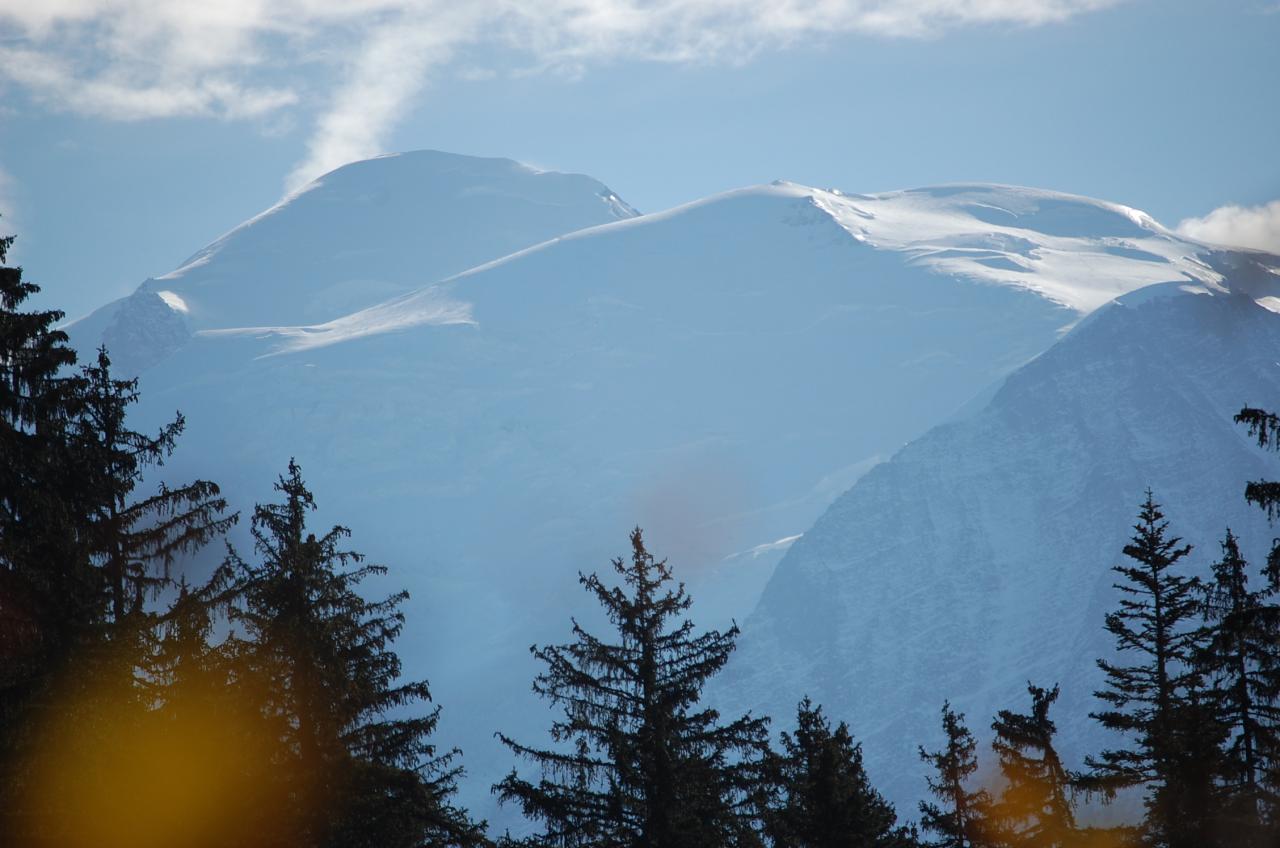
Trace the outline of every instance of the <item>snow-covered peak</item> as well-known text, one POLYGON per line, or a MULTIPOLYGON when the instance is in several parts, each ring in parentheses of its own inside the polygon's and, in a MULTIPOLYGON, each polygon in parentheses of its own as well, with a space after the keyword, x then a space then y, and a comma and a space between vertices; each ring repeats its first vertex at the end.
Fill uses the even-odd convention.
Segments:
POLYGON ((1218 289, 1223 277, 1197 256, 1209 252, 1205 246, 1177 236, 1143 212, 1120 204, 1044 190, 992 184, 965 184, 864 195, 809 189, 813 201, 856 238, 879 248, 906 252, 913 260, 941 273, 1030 290, 1084 314, 1123 294, 1154 283, 1181 281, 1218 289))
MULTIPOLYGON (((538 170, 508 159, 479 158, 432 151, 417 151, 356 162, 332 171, 220 237, 172 271, 143 283, 137 293, 157 296, 190 332, 256 326, 300 327, 324 324, 421 288, 438 280, 561 234, 639 214, 605 185, 587 176, 538 170)), ((139 369, 153 365, 169 348, 147 348, 143 331, 116 332, 116 325, 136 326, 146 316, 123 313, 156 299, 126 298, 104 307, 69 328, 77 344, 88 350, 111 338, 124 366, 139 369), (123 349, 123 339, 136 348, 123 349)))
POLYGON ((630 218, 640 214, 606 186, 587 176, 541 170, 510 159, 473 157, 431 150, 384 155, 347 164, 320 177, 285 197, 278 203, 241 224, 185 261, 179 268, 156 279, 181 280, 216 258, 254 251, 260 241, 287 234, 320 245, 351 230, 369 232, 371 223, 380 228, 395 227, 395 218, 403 217, 420 224, 425 213, 435 223, 449 223, 452 217, 479 206, 494 217, 494 224, 504 224, 503 214, 532 207, 550 217, 566 220, 566 225, 541 227, 553 235, 610 220, 630 218))
POLYGON ((1053 191, 1000 184, 957 184, 872 194, 858 194, 782 181, 732 190, 639 218, 567 234, 563 239, 593 238, 623 227, 656 227, 671 221, 696 220, 713 215, 730 224, 747 207, 773 202, 787 223, 803 222, 793 209, 798 201, 824 213, 854 240, 876 249, 906 254, 907 260, 942 275, 1028 290, 1084 315, 1121 295, 1155 283, 1180 282, 1202 291, 1222 291, 1223 272, 1206 258, 1222 252, 1214 247, 1179 236, 1146 213, 1121 204, 1053 191))
MULTIPOLYGON (((205 331, 272 338, 266 353, 290 353, 419 326, 485 322, 487 316, 524 302, 526 319, 574 289, 587 298, 633 297, 631 293, 602 289, 600 281, 613 275, 583 269, 549 275, 529 269, 559 262, 564 251, 600 257, 600 272, 613 262, 634 263, 634 254, 668 255, 684 268, 689 260, 709 267, 689 284, 706 296, 737 300, 743 276, 735 271, 735 246, 748 239, 781 245, 801 229, 806 252, 853 249, 899 265, 906 274, 1027 292, 1082 317, 1116 298, 1226 293, 1228 277, 1234 290, 1248 290, 1264 306, 1280 305, 1280 259, 1224 250, 1180 237, 1143 212, 1123 205, 1059 192, 995 184, 950 185, 867 195, 777 181, 720 193, 653 214, 624 218, 578 229, 472 267, 445 279, 325 322, 212 327, 205 331), (722 276, 737 282, 727 290, 718 281, 722 276), (489 281, 495 277, 512 283, 495 288, 489 281)), ((644 289, 662 285, 657 279, 636 283, 644 289)), ((892 271, 884 276, 886 286, 900 276, 892 271)), ((186 303, 166 290, 166 302, 186 303)), ((500 159, 519 173, 531 170, 500 159)), ((797 274, 808 260, 792 265, 797 274)))
MULTIPOLYGON (((1242 254, 1227 252, 1177 236, 1144 212, 1119 204, 1052 191, 993 184, 952 185, 867 195, 820 189, 784 181, 721 192, 662 212, 585 227, 477 266, 444 281, 447 295, 433 285, 419 298, 397 298, 341 320, 342 332, 329 325, 271 329, 288 340, 278 351, 299 350, 295 339, 306 336, 310 347, 423 324, 440 324, 435 308, 421 310, 422 299, 434 304, 443 296, 459 298, 468 315, 484 322, 483 302, 490 297, 522 299, 539 293, 505 291, 497 295, 481 282, 498 269, 522 269, 542 261, 535 256, 578 242, 580 250, 620 259, 618 243, 643 243, 641 250, 681 256, 701 252, 705 258, 744 238, 782 238, 781 233, 798 226, 809 226, 811 244, 861 246, 886 258, 895 254, 927 274, 1030 292, 1083 316, 1110 301, 1156 284, 1168 284, 1162 291, 1207 294, 1226 292, 1224 280, 1230 274, 1235 285, 1260 275, 1273 281, 1261 295, 1275 294, 1276 271, 1242 254)), ((542 290, 544 300, 556 297, 542 290)), ((707 277, 701 285, 715 287, 707 277)))

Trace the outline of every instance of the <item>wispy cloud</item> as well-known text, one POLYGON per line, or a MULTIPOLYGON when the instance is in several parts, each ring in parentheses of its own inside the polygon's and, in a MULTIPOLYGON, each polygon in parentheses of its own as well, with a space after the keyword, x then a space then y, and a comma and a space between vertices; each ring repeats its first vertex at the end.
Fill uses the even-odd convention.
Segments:
POLYGON ((592 64, 627 59, 689 63, 743 62, 760 52, 850 33, 889 38, 938 36, 959 27, 994 24, 1036 26, 1060 22, 1123 0, 469 0, 40 0, 0 0, 0 75, 51 107, 111 119, 131 120, 186 116, 257 119, 294 107, 316 115, 307 154, 288 178, 290 189, 344 162, 381 152, 387 134, 413 105, 426 84, 465 47, 483 44, 509 69, 586 71, 592 64))
POLYGON ((1178 233, 1203 241, 1218 244, 1254 248, 1280 255, 1280 199, 1263 205, 1247 207, 1233 205, 1225 205, 1214 210, 1204 217, 1184 219, 1177 227, 1178 233))

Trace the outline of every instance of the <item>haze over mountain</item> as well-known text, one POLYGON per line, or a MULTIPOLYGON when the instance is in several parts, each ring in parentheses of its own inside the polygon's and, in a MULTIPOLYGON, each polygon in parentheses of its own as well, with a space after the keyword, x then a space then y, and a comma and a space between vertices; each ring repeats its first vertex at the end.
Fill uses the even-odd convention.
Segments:
MULTIPOLYGON (((692 586, 697 622, 717 626, 751 611, 779 556, 803 533, 746 624, 744 658, 722 697, 787 718, 806 690, 854 723, 877 777, 901 745, 924 740, 943 697, 984 708, 1045 666, 996 663, 1037 621, 1030 601, 983 630, 939 607, 917 613, 976 664, 966 682, 933 673, 919 638, 872 660, 861 658, 869 620, 882 623, 903 593, 946 584, 961 566, 978 569, 994 604, 1046 590, 1005 590, 1002 576, 1022 572, 1072 595, 1055 606, 1072 634, 1099 631, 1109 566, 1136 501, 1145 459, 1184 441, 1116 403, 1139 373, 1132 357, 1204 318, 1222 327, 1206 360, 1192 352, 1165 361, 1149 385, 1179 399, 1176 421, 1205 434, 1211 454, 1183 488, 1248 472, 1257 462, 1226 420, 1245 398, 1275 396, 1266 360, 1277 316, 1254 303, 1271 294, 1269 273, 1249 255, 1219 251, 1176 236, 1142 213, 1116 204, 1025 188, 971 184, 864 196, 783 183, 745 188, 644 217, 591 178, 536 172, 516 163, 422 152, 344 166, 71 328, 82 351, 105 342, 126 369, 142 370, 141 422, 154 423, 182 408, 189 428, 165 474, 216 478, 242 509, 263 498, 290 455, 298 457, 322 507, 317 523, 340 521, 355 530, 354 546, 393 567, 388 583, 414 593, 401 650, 408 674, 428 676, 444 709, 440 738, 463 746, 470 775, 463 801, 493 819, 487 786, 510 765, 491 733, 537 734, 548 716, 529 696, 529 642, 564 639, 570 613, 592 621, 575 574, 605 568, 636 523, 692 586), (1068 511, 1082 504, 1098 532, 1058 569, 1044 556, 1035 572, 1018 571, 1050 520, 997 529, 1007 510, 1068 511), (1203 292, 1166 300, 1195 318, 1162 317, 1164 298, 1105 308, 1055 347, 1064 332, 1103 303, 1152 283, 1203 292), (943 444, 895 486, 913 496, 862 495, 928 447, 943 444), (971 416, 930 434, 841 496, 860 476, 967 405, 971 416), (885 697, 883 714, 858 701, 859 669, 885 697), (923 545, 911 508, 940 497, 923 545), (795 633, 816 639, 806 660, 792 662, 795 633), (1040 452, 1007 418, 1046 436, 1040 452), (1100 452, 1095 439, 1113 439, 1129 461, 1100 452), (1084 475, 1066 488, 1045 477, 1084 475), (892 678, 919 667, 906 686, 892 678)), ((1058 644, 1053 662, 1079 663, 1058 644)), ((893 783, 897 801, 915 790, 893 783)))

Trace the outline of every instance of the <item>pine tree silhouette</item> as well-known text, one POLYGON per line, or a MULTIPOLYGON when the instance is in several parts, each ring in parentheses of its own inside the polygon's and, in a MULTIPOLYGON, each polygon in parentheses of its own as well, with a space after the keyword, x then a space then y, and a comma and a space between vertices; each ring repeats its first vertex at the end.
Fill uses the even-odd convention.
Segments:
POLYGON ((921 828, 937 835, 937 840, 925 844, 937 848, 984 848, 995 844, 991 831, 992 803, 989 793, 981 789, 970 791, 965 784, 977 769, 976 741, 964 723, 964 715, 953 712, 948 701, 942 707, 942 725, 946 740, 945 748, 933 753, 919 747, 919 757, 933 769, 934 775, 926 777, 928 788, 942 806, 926 801, 920 801, 921 828))
POLYGON ((316 505, 295 461, 275 485, 284 500, 255 507, 251 527, 259 562, 252 565, 231 549, 225 568, 236 595, 230 618, 245 629, 249 641, 241 649, 252 674, 275 681, 264 697, 266 713, 283 718, 283 746, 291 763, 290 818, 303 824, 295 843, 310 846, 367 846, 381 848, 480 844, 484 829, 451 803, 460 767, 454 763, 457 751, 439 753, 430 738, 437 724, 438 708, 420 712, 431 699, 426 682, 400 682, 400 660, 389 647, 402 631, 405 591, 371 603, 355 590, 365 578, 386 573, 386 567, 366 563, 362 555, 340 547, 350 531, 338 525, 319 537, 307 531, 306 516, 316 505))
POLYGON ((1200 621, 1202 590, 1200 581, 1175 569, 1192 548, 1167 534, 1168 524, 1149 490, 1131 541, 1123 550, 1132 563, 1112 567, 1125 580, 1114 587, 1121 592, 1118 611, 1106 615, 1105 628, 1115 637, 1117 649, 1126 656, 1136 655, 1131 666, 1098 659, 1107 687, 1095 693, 1109 708, 1090 715, 1105 727, 1129 736, 1130 747, 1107 750, 1085 761, 1091 772, 1078 781, 1083 788, 1111 797, 1122 788, 1146 786, 1145 840, 1151 845, 1205 848, 1214 845, 1213 822, 1217 800, 1214 782, 1221 769, 1217 747, 1225 735, 1205 691, 1197 660, 1208 636, 1200 621))
POLYGON ((53 686, 74 683, 74 662, 99 635, 104 611, 97 576, 88 559, 82 520, 89 506, 82 494, 69 428, 78 403, 77 381, 65 372, 76 360, 65 333, 55 327, 64 314, 55 310, 25 311, 24 304, 40 287, 23 280, 21 268, 4 265, 14 237, 0 238, 0 829, 8 817, 22 817, 14 796, 24 779, 17 766, 31 740, 34 723, 49 711, 53 686))
POLYGON ((782 734, 783 749, 776 766, 780 799, 767 815, 766 833, 775 848, 909 848, 917 843, 911 831, 898 825, 895 810, 872 786, 863 766, 861 745, 854 742, 846 724, 842 722, 833 730, 821 709, 805 697, 798 706, 796 731, 782 734))
POLYGON ((1047 690, 1029 683, 1027 688, 1031 698, 1031 710, 1027 714, 1001 709, 992 725, 995 737, 992 743, 1005 784, 999 799, 992 808, 992 815, 1002 844, 1022 848, 1066 848, 1082 842, 1075 820, 1071 789, 1071 779, 1054 746, 1055 726, 1048 713, 1059 694, 1058 686, 1047 690))
MULTIPOLYGON (((1250 436, 1256 438, 1258 445, 1265 449, 1280 450, 1280 416, 1262 409, 1245 406, 1234 417, 1234 422, 1246 425, 1250 436)), ((1274 519, 1280 512, 1280 482, 1268 481, 1247 482, 1245 494, 1246 500, 1265 510, 1269 518, 1274 519)))
POLYGON ((669 566, 648 554, 638 527, 631 535, 631 562, 616 559, 612 566, 624 585, 611 587, 594 575, 580 577, 581 584, 602 605, 617 633, 613 642, 591 634, 574 621, 572 643, 530 649, 547 668, 534 680, 533 690, 565 711, 551 727, 554 749, 531 748, 499 733, 499 737, 514 753, 539 765, 542 775, 536 782, 521 777, 515 769, 493 789, 504 802, 517 802, 528 817, 542 824, 542 832, 525 840, 529 845, 623 848, 702 848, 755 844, 759 839, 752 826, 764 787, 763 760, 767 747, 766 720, 745 716, 723 725, 717 712, 700 704, 703 684, 723 667, 735 645, 738 629, 697 633, 685 615, 692 604, 681 583, 673 586, 669 566))
MULTIPOLYGON (((1280 415, 1261 409, 1246 406, 1236 414, 1235 421, 1246 425, 1250 436, 1255 437, 1259 447, 1280 452, 1280 415)), ((1280 514, 1280 482, 1261 480, 1246 483, 1245 499, 1265 510, 1271 522, 1280 514)), ((1280 624, 1273 629, 1269 650, 1262 662, 1261 676, 1272 696, 1280 698, 1280 624)), ((1280 537, 1273 541, 1264 569, 1271 594, 1280 594, 1280 537)), ((1269 794, 1273 796, 1280 795, 1280 757, 1273 758, 1265 770, 1264 783, 1269 794)), ((1271 838, 1280 844, 1280 807, 1273 803, 1265 814, 1271 838)))
POLYGON ((226 531, 237 517, 222 517, 227 505, 215 483, 199 480, 173 489, 162 483, 154 494, 137 499, 133 496, 147 469, 159 466, 173 453, 186 422, 180 413, 153 437, 128 428, 127 409, 139 399, 137 379, 122 380, 112 377, 108 352, 101 348, 95 364, 83 366, 79 405, 73 425, 73 437, 83 467, 82 486, 95 502, 89 520, 90 546, 96 564, 104 573, 112 621, 118 626, 142 612, 145 601, 170 584, 170 567, 178 555, 195 551, 226 531))
POLYGON ((1212 686, 1212 694, 1229 736, 1226 750, 1224 800, 1220 819, 1233 844, 1244 846, 1272 846, 1280 832, 1276 827, 1266 832, 1265 821, 1275 822, 1280 813, 1280 788, 1267 780, 1280 766, 1280 692, 1276 688, 1277 636, 1280 632, 1280 608, 1272 600, 1278 591, 1274 585, 1252 591, 1248 584, 1248 565, 1240 551, 1236 537, 1228 530, 1222 542, 1222 557, 1213 566, 1213 581, 1208 588, 1205 612, 1212 633, 1199 661, 1212 686))

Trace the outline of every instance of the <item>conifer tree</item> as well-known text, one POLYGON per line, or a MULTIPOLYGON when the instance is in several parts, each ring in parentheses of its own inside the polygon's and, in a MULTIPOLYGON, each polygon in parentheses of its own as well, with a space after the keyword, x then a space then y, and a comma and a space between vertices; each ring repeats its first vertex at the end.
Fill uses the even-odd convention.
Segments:
POLYGON ((267 714, 280 718, 293 784, 289 817, 302 824, 295 844, 310 846, 367 846, 381 848, 480 844, 483 829, 450 803, 460 769, 453 762, 457 751, 439 754, 431 740, 439 710, 419 711, 431 699, 425 682, 401 682, 399 657, 389 648, 402 630, 404 591, 380 601, 366 601, 356 590, 365 578, 386 573, 385 567, 366 563, 362 555, 342 548, 349 531, 338 525, 319 537, 307 531, 306 516, 316 506, 296 463, 292 461, 276 485, 283 502, 256 506, 251 527, 259 562, 252 565, 230 549, 225 571, 237 595, 230 617, 245 629, 249 641, 241 648, 250 673, 276 681, 265 697, 267 714))
POLYGON ((919 747, 919 757, 933 769, 934 775, 926 777, 928 788, 941 805, 925 801, 920 801, 921 827, 937 836, 936 840, 926 843, 933 848, 986 848, 995 844, 991 829, 992 803, 989 793, 981 789, 970 791, 965 785, 977 769, 976 741, 964 723, 964 715, 953 711, 948 701, 942 707, 942 725, 946 740, 944 748, 933 753, 919 747))
MULTIPOLYGON (((1236 414, 1235 421, 1246 425, 1250 436, 1255 437, 1259 447, 1280 452, 1280 415, 1266 410, 1246 406, 1236 414)), ((1280 482, 1260 480, 1247 483, 1245 494, 1246 500, 1257 505, 1267 513, 1270 522, 1280 515, 1280 482)), ((1262 661, 1261 676, 1273 698, 1280 698, 1280 623, 1273 629, 1269 649, 1262 661)), ((1274 596, 1280 595, 1280 537, 1273 540, 1263 571, 1270 594, 1274 596)), ((1263 780, 1271 797, 1280 796, 1280 756, 1273 759, 1266 769, 1263 780)), ((1268 831, 1273 841, 1280 842, 1280 807, 1272 803, 1265 814, 1268 831)))
POLYGON ((854 742, 846 724, 842 722, 832 729, 820 706, 814 706, 807 697, 798 704, 796 732, 782 734, 783 750, 777 761, 778 802, 767 814, 766 834, 775 848, 908 848, 917 844, 910 829, 898 825, 895 810, 872 786, 863 766, 861 745, 854 742))
POLYGON ((1225 734, 1208 703, 1197 662, 1206 642, 1206 630, 1200 625, 1201 583, 1196 577, 1179 573, 1176 567, 1192 548, 1168 534, 1168 524, 1149 490, 1132 538, 1123 553, 1133 562, 1112 567, 1124 579, 1114 587, 1122 593, 1118 611, 1106 615, 1105 628, 1115 637, 1118 652, 1135 658, 1132 665, 1120 665, 1100 658, 1097 662, 1105 675, 1106 687, 1094 694, 1110 708, 1090 714, 1106 728, 1128 735, 1131 744, 1085 759, 1091 773, 1080 778, 1081 787, 1111 797, 1122 788, 1145 786, 1147 811, 1145 841, 1155 846, 1207 848, 1214 844, 1213 823, 1216 794, 1213 784, 1220 768, 1216 751, 1225 734))
POLYGON ((89 522, 90 542, 95 563, 102 571, 113 623, 119 625, 142 612, 144 602, 169 584, 169 569, 177 555, 192 552, 227 530, 236 518, 221 516, 227 507, 215 483, 199 480, 174 488, 162 483, 156 493, 138 499, 133 496, 147 469, 163 465, 175 448, 186 422, 180 413, 153 437, 128 428, 127 411, 139 398, 137 379, 122 380, 112 376, 107 350, 100 348, 94 365, 82 366, 81 396, 73 426, 75 443, 82 469, 82 485, 94 502, 89 522))
POLYGON ((1212 684, 1212 691, 1221 719, 1229 733, 1225 759, 1225 797, 1220 821, 1235 845, 1272 845, 1280 832, 1264 833, 1264 822, 1280 813, 1280 787, 1270 785, 1266 777, 1280 766, 1280 694, 1275 687, 1276 641, 1280 628, 1280 608, 1274 604, 1275 586, 1253 591, 1248 586, 1248 565, 1240 551, 1236 537, 1228 530, 1222 544, 1222 558, 1212 566, 1214 579, 1209 588, 1205 611, 1212 633, 1199 662, 1212 684))
POLYGON ((1027 683, 1032 702, 1029 714, 1001 709, 992 725, 995 736, 992 743, 1005 784, 999 799, 993 807, 992 816, 1001 843, 1012 848, 1067 848, 1080 843, 1071 796, 1071 779, 1054 746, 1055 726, 1048 713, 1059 694, 1058 686, 1048 690, 1027 683))
MULTIPOLYGON (((1259 447, 1280 450, 1280 415, 1262 409, 1245 406, 1234 417, 1235 422, 1246 425, 1250 436, 1256 438, 1259 447)), ((1269 518, 1275 518, 1280 512, 1280 482, 1260 480, 1247 483, 1245 495, 1247 501, 1256 504, 1266 512, 1269 518)))
POLYGON ((72 466, 67 428, 76 406, 77 394, 74 381, 62 372, 77 359, 64 332, 54 327, 64 314, 56 310, 23 311, 25 301, 40 291, 39 286, 22 280, 22 268, 3 265, 15 237, 0 238, 0 580, 4 581, 0 599, 0 623, 8 646, 6 670, 17 674, 13 656, 31 650, 33 663, 50 670, 54 656, 74 638, 72 631, 96 615, 92 573, 81 557, 79 528, 74 525, 77 469, 72 466))
POLYGON ((97 635, 103 612, 97 577, 88 560, 80 518, 86 512, 68 432, 78 397, 74 377, 63 372, 76 361, 65 334, 54 326, 64 315, 56 310, 25 310, 24 303, 40 289, 22 278, 22 268, 4 265, 14 237, 0 238, 0 819, 17 812, 13 799, 22 776, 15 770, 21 748, 29 741, 34 719, 48 707, 52 686, 66 678, 74 660, 97 635))
POLYGON ((147 471, 162 465, 175 449, 186 422, 180 414, 153 436, 134 431, 127 421, 129 409, 139 398, 136 379, 126 380, 114 378, 106 348, 99 348, 95 363, 82 366, 77 384, 78 402, 69 431, 86 513, 78 522, 84 527, 84 544, 92 566, 96 569, 106 606, 100 650, 89 653, 80 660, 80 674, 96 676, 95 696, 116 704, 132 700, 144 709, 146 693, 139 676, 158 634, 159 616, 148 604, 170 585, 170 569, 177 556, 194 552, 227 530, 238 516, 225 516, 226 504, 215 483, 199 480, 173 488, 162 482, 152 494, 139 497, 137 491, 147 471))
POLYGON ((282 741, 287 735, 287 717, 262 709, 275 682, 264 678, 242 655, 248 645, 234 638, 214 642, 216 614, 227 600, 222 571, 206 584, 192 589, 183 578, 178 581, 177 596, 160 616, 142 680, 148 703, 146 720, 151 723, 151 743, 166 750, 162 765, 172 772, 166 779, 184 783, 179 791, 187 796, 217 787, 221 822, 203 832, 197 829, 185 832, 190 845, 229 848, 240 845, 289 846, 297 844, 297 823, 290 815, 287 802, 297 775, 288 767, 291 761, 282 741), (180 764, 187 759, 199 764, 183 769, 180 764))
POLYGON ((540 766, 541 779, 527 780, 515 769, 493 789, 504 802, 517 802, 528 817, 542 824, 542 832, 527 839, 529 845, 605 848, 708 848, 754 844, 759 838, 753 827, 763 786, 762 764, 767 748, 766 720, 745 716, 722 725, 718 712, 700 704, 703 684, 723 667, 735 645, 738 628, 696 634, 686 614, 692 603, 682 584, 674 584, 669 566, 648 554, 638 527, 631 535, 632 559, 612 561, 622 586, 608 586, 596 575, 580 575, 580 583, 602 605, 617 634, 612 640, 595 636, 574 621, 572 643, 530 649, 547 668, 534 679, 533 690, 565 711, 551 727, 554 749, 531 748, 499 733, 499 737, 514 753, 540 766))
POLYGON ((218 603, 218 585, 213 581, 199 589, 193 591, 184 577, 177 582, 177 594, 168 609, 160 618, 154 649, 146 664, 145 681, 152 693, 148 700, 173 716, 181 715, 190 700, 210 697, 212 693, 229 690, 232 684, 231 662, 213 643, 214 611, 218 603))

